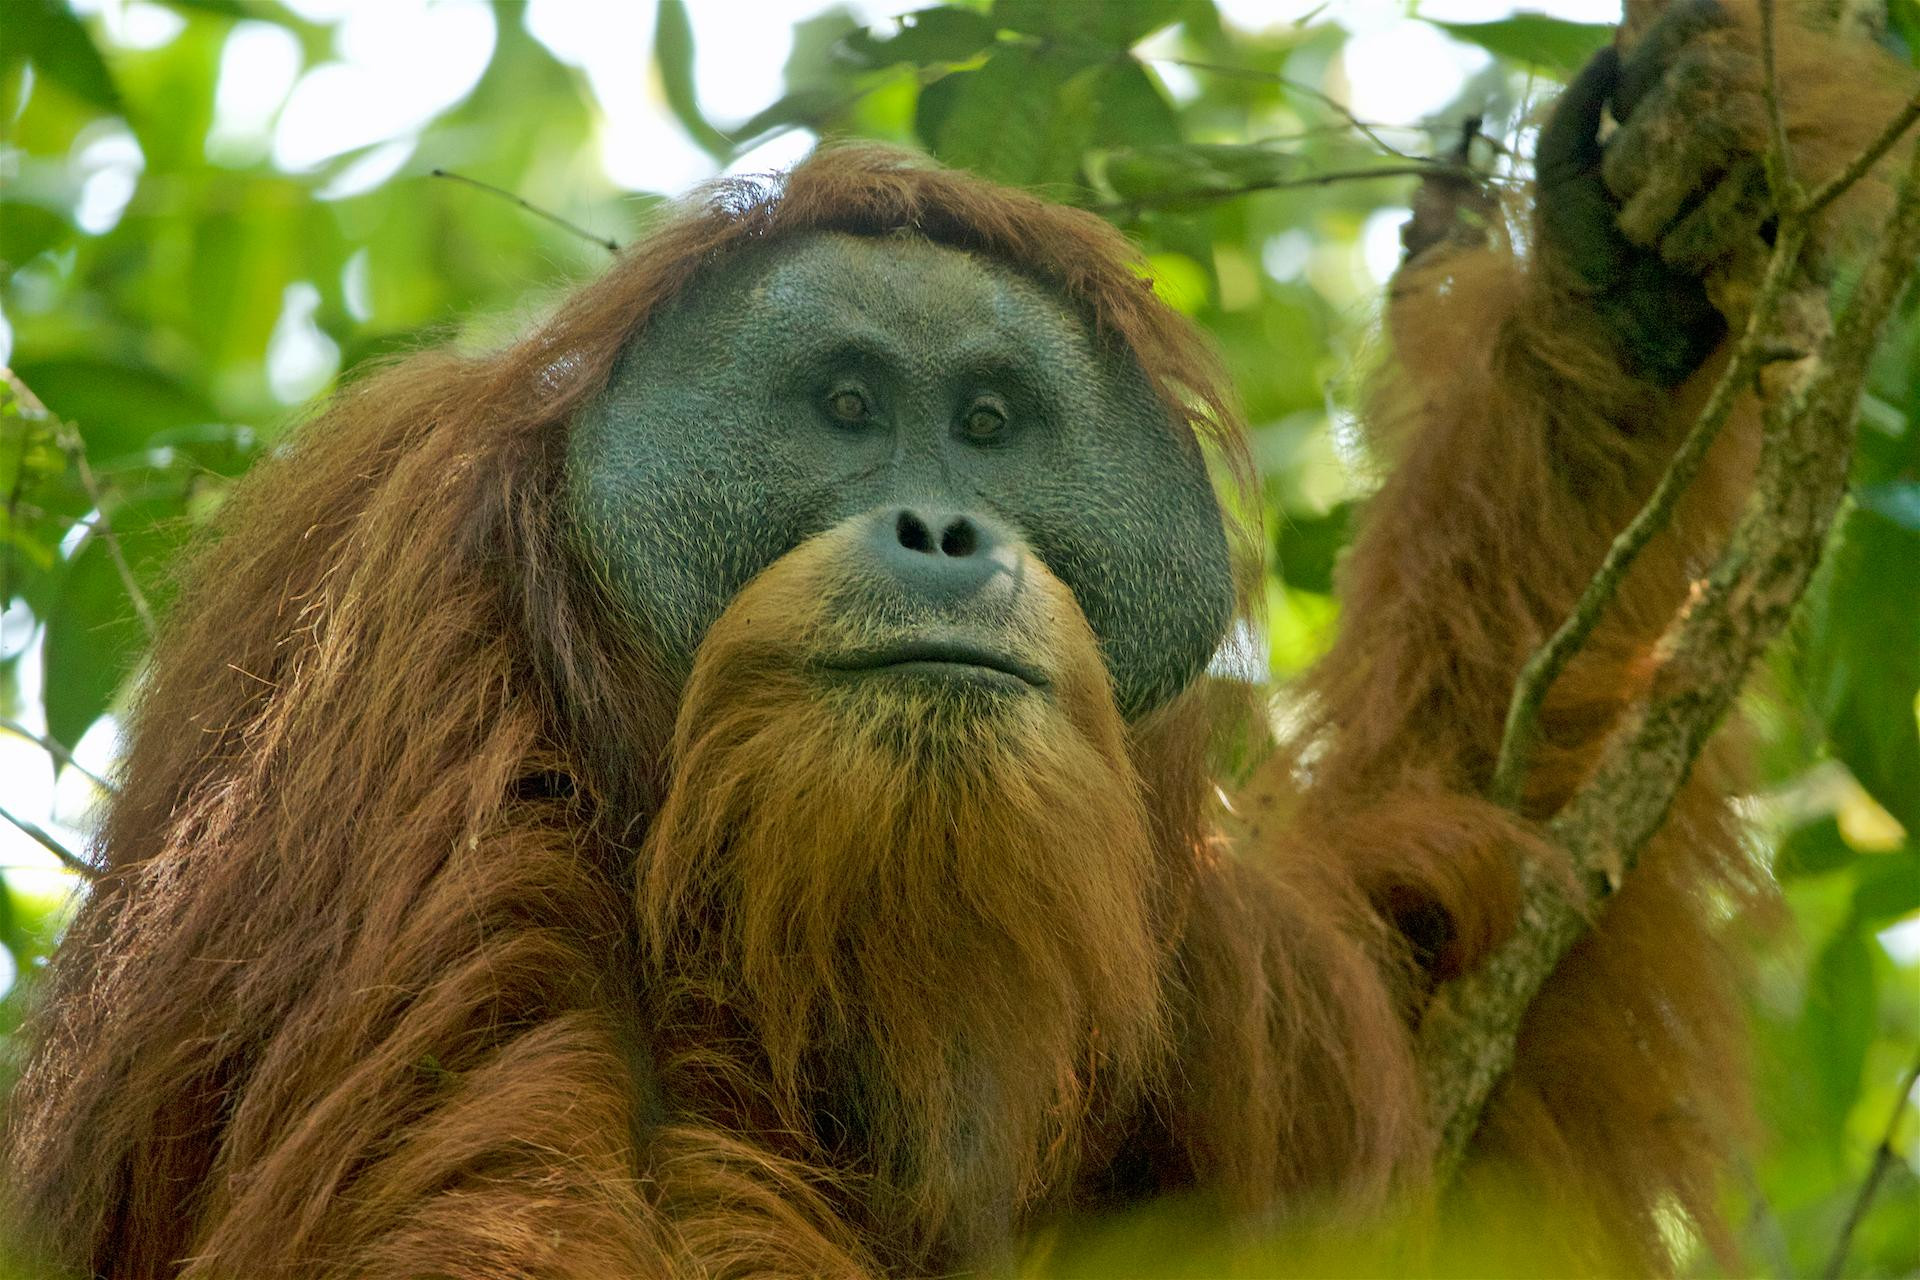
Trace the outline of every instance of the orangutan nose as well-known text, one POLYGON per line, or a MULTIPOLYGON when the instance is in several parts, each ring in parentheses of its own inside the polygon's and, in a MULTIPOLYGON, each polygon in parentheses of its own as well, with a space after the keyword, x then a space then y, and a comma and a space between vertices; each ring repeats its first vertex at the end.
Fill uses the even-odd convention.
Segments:
POLYGON ((983 517, 924 507, 895 507, 876 512, 867 535, 868 548, 882 568, 918 597, 937 603, 951 602, 974 594, 1011 565, 1012 539, 983 517))

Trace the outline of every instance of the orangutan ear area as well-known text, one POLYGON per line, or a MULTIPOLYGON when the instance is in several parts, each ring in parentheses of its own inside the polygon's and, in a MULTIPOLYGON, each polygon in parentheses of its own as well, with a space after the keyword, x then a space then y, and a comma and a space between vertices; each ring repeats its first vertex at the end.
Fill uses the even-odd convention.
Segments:
MULTIPOLYGON (((106 866, 54 960, 8 1130, 9 1215, 58 1270, 108 1278, 1010 1275, 1039 1241, 1167 1203, 1216 1231, 1350 1239, 1392 1220, 1412 1251, 1481 1204, 1540 1205, 1536 1253, 1568 1275, 1665 1272, 1664 1218, 1718 1238, 1728 1154, 1744 1133, 1737 966, 1719 930, 1769 897, 1730 804, 1743 772, 1735 734, 1710 746, 1630 879, 1535 1003, 1460 1177, 1430 1186, 1436 1139, 1414 1048, 1429 1002, 1514 930, 1525 864, 1562 874, 1542 826, 1580 785, 1656 662, 1655 644, 1735 517, 1753 467, 1758 415, 1738 410, 1672 525, 1649 546, 1551 697, 1517 807, 1486 798, 1514 680, 1661 477, 1728 334, 1685 253, 1643 270, 1617 239, 1623 160, 1602 159, 1597 113, 1635 69, 1610 62, 1576 82, 1544 138, 1531 247, 1444 235, 1416 241, 1391 290, 1365 439, 1385 472, 1340 566, 1338 636, 1270 718, 1269 694, 1211 661, 1231 635, 1258 626, 1259 534, 1238 519, 1253 472, 1232 388, 1200 332, 1156 297, 1124 236, 1093 215, 879 146, 826 146, 784 175, 706 187, 535 330, 498 352, 421 351, 354 380, 239 487, 162 629, 101 843, 106 866)), ((1781 51, 1792 144, 1807 171, 1839 168, 1899 106, 1898 82, 1797 34, 1781 51)), ((1702 36, 1715 49, 1754 38, 1747 13, 1702 36)))

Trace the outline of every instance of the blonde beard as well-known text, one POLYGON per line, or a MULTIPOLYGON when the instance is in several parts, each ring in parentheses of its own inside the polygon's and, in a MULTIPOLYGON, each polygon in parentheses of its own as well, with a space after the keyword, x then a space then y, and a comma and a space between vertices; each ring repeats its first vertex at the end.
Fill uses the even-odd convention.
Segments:
POLYGON ((753 1093, 804 1157, 869 1180, 860 1197, 882 1218, 978 1233, 991 1218, 1009 1222, 1071 1167, 1094 1100, 1132 1097, 1166 1051, 1165 944, 1155 853, 1126 739, 1093 638, 1067 590, 1034 563, 1029 587, 1044 603, 1021 630, 1028 653, 1051 675, 1046 689, 1021 692, 886 673, 821 671, 816 655, 879 625, 829 603, 837 548, 831 534, 783 558, 737 598, 704 643, 676 721, 672 787, 641 852, 638 901, 656 1016, 666 1025, 736 1028, 730 1045, 689 1044, 707 1079, 753 1093))

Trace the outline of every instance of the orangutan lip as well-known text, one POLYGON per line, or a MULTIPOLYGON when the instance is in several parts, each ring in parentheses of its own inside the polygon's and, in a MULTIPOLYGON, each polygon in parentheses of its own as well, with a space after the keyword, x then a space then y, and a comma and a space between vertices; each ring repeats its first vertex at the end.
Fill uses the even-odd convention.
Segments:
POLYGON ((827 662, 827 666, 837 670, 870 671, 892 668, 972 668, 1009 676, 1034 688, 1043 688, 1049 683, 1043 675, 1031 667, 1001 652, 965 641, 947 640, 914 640, 854 654, 827 662))

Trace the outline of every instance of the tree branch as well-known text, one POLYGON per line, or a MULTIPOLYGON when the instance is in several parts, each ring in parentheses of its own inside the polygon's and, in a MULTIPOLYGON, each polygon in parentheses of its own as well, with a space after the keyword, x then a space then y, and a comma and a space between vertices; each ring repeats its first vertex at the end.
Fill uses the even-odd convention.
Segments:
POLYGON ((469 186, 514 204, 527 212, 552 223, 616 255, 620 252, 620 245, 612 238, 598 235, 561 216, 534 204, 520 196, 495 185, 457 172, 435 167, 428 172, 430 177, 447 180, 469 186))
POLYGON ((116 790, 111 783, 80 764, 69 749, 54 739, 38 734, 16 721, 9 719, 0 719, 0 730, 30 742, 37 746, 51 758, 56 766, 72 768, 103 791, 111 794, 116 790))
POLYGON ((1227 77, 1273 84, 1284 91, 1301 94, 1313 98, 1342 118, 1346 124, 1379 147, 1383 152, 1407 161, 1415 161, 1419 158, 1388 143, 1376 130, 1406 126, 1374 125, 1361 119, 1346 105, 1333 96, 1308 83, 1274 72, 1174 57, 1148 59, 1150 61, 1227 77))
MULTIPOLYGON (((1572 899, 1538 867, 1525 867, 1521 921, 1514 936, 1479 970, 1448 985, 1422 1025, 1420 1052, 1430 1103, 1442 1130, 1436 1172, 1443 1183, 1459 1165, 1493 1087, 1510 1067, 1518 1028, 1532 1000, 1661 825, 1693 762, 1737 695, 1758 656, 1783 627, 1812 574, 1845 489, 1865 368, 1889 314, 1920 260, 1920 148, 1916 150, 1877 248, 1841 314, 1802 369, 1798 383, 1766 398, 1763 441, 1753 492, 1719 562, 1662 644, 1666 657, 1645 700, 1631 709, 1594 775, 1549 824, 1549 835, 1570 856, 1584 894, 1572 899)), ((1756 367, 1774 322, 1757 304, 1727 372, 1689 437, 1689 444, 1756 367)), ((1501 755, 1521 757, 1507 766, 1506 789, 1516 790, 1544 688, 1532 661, 1515 701, 1501 755)), ((1782 219, 1781 247, 1804 239, 1809 205, 1782 219)), ((1611 596, 1617 576, 1589 590, 1599 610, 1611 596)), ((1784 284, 1777 282, 1768 307, 1778 317, 1784 284)), ((1768 276, 1792 272, 1777 253, 1768 276)), ((1665 518, 1641 513, 1656 528, 1665 518)))
POLYGON ((1823 1274, 1826 1280, 1838 1280, 1842 1276, 1854 1233, 1869 1208, 1888 1169, 1898 1157, 1894 1144, 1899 1126, 1908 1108, 1916 1085, 1920 1083, 1920 1059, 1917 1059, 1903 1076, 1892 1111, 1882 1137, 1875 1150, 1868 1174, 1854 1200, 1823 1274))
POLYGON ((1777 72, 1775 0, 1759 0, 1760 31, 1763 66, 1763 96, 1769 121, 1770 141, 1765 158, 1766 172, 1776 208, 1782 215, 1797 215, 1803 207, 1802 193, 1796 181, 1780 98, 1777 72))
POLYGON ((97 879, 100 873, 97 868, 75 853, 37 824, 0 806, 0 818, 5 820, 33 839, 71 871, 90 881, 97 879))
POLYGON ((1811 219, 1864 177, 1920 118, 1920 94, 1916 94, 1867 149, 1860 154, 1843 172, 1813 192, 1806 201, 1805 214, 1811 219))
POLYGON ((1586 643, 1639 554, 1668 523, 1681 497, 1699 471, 1738 399, 1771 354, 1768 332, 1795 271, 1808 234, 1804 221, 1782 227, 1746 326, 1733 355, 1697 419, 1647 503, 1615 541, 1569 617, 1525 664, 1512 695, 1490 791, 1491 798, 1509 809, 1517 804, 1539 734, 1539 720, 1545 697, 1570 660, 1586 643))
POLYGON ((1227 188, 1176 192, 1095 206, 1091 210, 1104 215, 1126 217, 1143 211, 1171 205, 1232 199, 1259 192, 1328 185, 1350 181, 1415 176, 1424 178, 1453 177, 1475 181, 1484 180, 1484 176, 1444 159, 1433 159, 1352 169, 1330 170, 1293 177, 1253 182, 1227 188))

